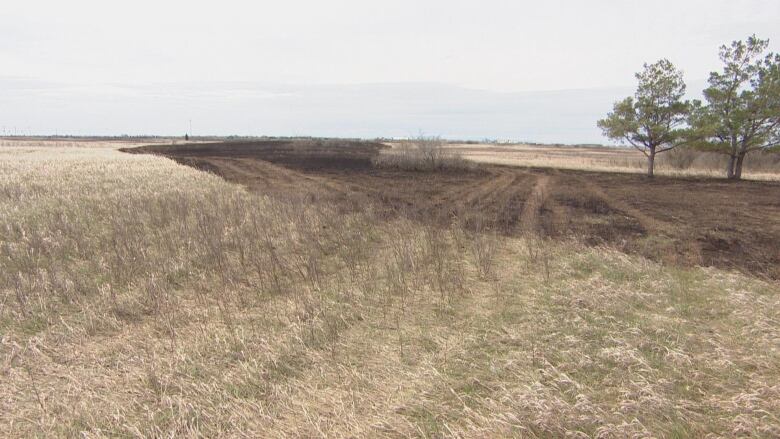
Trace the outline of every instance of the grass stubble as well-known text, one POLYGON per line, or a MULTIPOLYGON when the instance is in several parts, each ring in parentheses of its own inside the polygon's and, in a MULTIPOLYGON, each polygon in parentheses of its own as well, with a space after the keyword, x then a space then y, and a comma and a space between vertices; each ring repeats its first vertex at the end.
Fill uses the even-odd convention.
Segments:
POLYGON ((123 154, 111 148, 27 148, 2 148, 0 163, 0 436, 165 437, 298 437, 302 436, 477 437, 661 437, 780 436, 780 286, 747 276, 708 268, 680 269, 604 248, 589 248, 572 241, 507 238, 453 224, 450 228, 431 227, 399 217, 387 219, 365 206, 347 211, 308 192, 282 199, 253 194, 213 176, 159 157, 123 154))

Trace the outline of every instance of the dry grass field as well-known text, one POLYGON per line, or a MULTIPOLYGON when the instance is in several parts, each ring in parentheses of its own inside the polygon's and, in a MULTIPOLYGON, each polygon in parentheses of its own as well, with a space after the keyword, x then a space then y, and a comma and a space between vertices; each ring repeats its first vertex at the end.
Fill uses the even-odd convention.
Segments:
MULTIPOLYGON (((637 150, 630 148, 624 148, 589 146, 566 146, 511 144, 502 145, 486 144, 464 144, 450 143, 447 148, 458 153, 464 157, 478 162, 509 165, 607 172, 632 173, 646 173, 646 158, 637 150)), ((720 154, 689 151, 680 149, 659 155, 656 162, 656 173, 660 175, 691 177, 724 177, 727 161, 726 156, 720 154)), ((759 154, 755 153, 746 158, 744 178, 752 180, 780 180, 780 154, 774 153, 759 154)))
MULTIPOLYGON (((527 171, 518 175, 502 167, 452 172, 399 174, 391 169, 370 173, 361 167, 378 146, 360 144, 350 173, 333 171, 345 163, 332 149, 304 148, 304 156, 273 147, 242 161, 239 149, 215 156, 206 149, 180 147, 175 158, 119 152, 119 145, 0 145, 0 437, 696 437, 780 437, 780 288, 769 267, 654 260, 617 242, 587 239, 593 229, 644 220, 637 233, 654 236, 671 222, 604 191, 602 178, 591 186, 593 198, 612 201, 558 209, 545 187, 565 192, 570 174, 575 182, 598 175, 527 171), (588 226, 569 233, 546 233, 546 207, 562 212, 587 212, 588 226), (515 206, 497 219, 491 206, 515 206)), ((780 207, 771 203, 777 185, 747 181, 730 189, 767 194, 749 214, 757 218, 780 207)), ((704 194, 706 179, 691 182, 704 194)), ((777 218, 763 218, 764 224, 776 228, 777 218)))

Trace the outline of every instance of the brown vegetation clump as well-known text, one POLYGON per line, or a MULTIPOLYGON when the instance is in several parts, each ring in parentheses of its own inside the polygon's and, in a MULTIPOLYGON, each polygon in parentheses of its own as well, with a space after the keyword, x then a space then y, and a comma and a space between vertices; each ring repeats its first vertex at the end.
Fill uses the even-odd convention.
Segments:
POLYGON ((437 137, 427 137, 421 136, 413 139, 401 142, 389 151, 375 156, 372 161, 374 165, 380 168, 398 169, 409 171, 460 171, 474 169, 474 163, 466 160, 455 151, 445 148, 445 143, 437 137))

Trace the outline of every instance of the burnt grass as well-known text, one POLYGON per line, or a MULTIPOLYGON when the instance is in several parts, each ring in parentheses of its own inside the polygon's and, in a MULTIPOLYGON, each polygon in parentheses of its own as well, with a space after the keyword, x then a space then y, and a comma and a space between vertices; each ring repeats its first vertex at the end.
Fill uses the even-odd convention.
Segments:
POLYGON ((558 239, 576 239, 588 245, 605 245, 665 263, 686 266, 702 265, 737 270, 768 279, 780 280, 780 182, 734 181, 705 178, 656 177, 650 180, 643 175, 484 165, 465 171, 419 172, 376 168, 371 160, 387 146, 374 142, 331 140, 263 140, 175 145, 157 145, 121 149, 125 152, 162 155, 183 164, 213 173, 258 192, 278 197, 305 196, 321 202, 336 203, 346 211, 370 206, 388 218, 400 215, 431 224, 447 225, 455 221, 473 230, 491 230, 506 235, 517 235, 531 232, 543 238, 558 239), (538 203, 526 203, 537 185, 544 181, 543 199, 538 203), (521 224, 520 218, 527 204, 536 210, 525 217, 534 217, 533 226, 521 224))

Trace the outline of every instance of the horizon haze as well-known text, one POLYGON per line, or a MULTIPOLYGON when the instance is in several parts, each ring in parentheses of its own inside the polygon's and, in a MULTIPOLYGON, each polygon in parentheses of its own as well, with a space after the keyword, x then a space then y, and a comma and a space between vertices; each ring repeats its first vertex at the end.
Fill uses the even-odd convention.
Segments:
POLYGON ((404 137, 421 133, 468 140, 495 139, 549 143, 608 143, 594 124, 610 110, 613 102, 633 92, 634 74, 644 63, 667 57, 685 72, 690 94, 697 97, 710 70, 718 69, 718 46, 754 34, 774 41, 779 35, 780 3, 765 0, 628 2, 605 0, 595 4, 563 0, 534 4, 523 2, 386 2, 371 4, 349 0, 325 4, 301 1, 282 4, 221 3, 218 7, 196 2, 136 2, 131 5, 110 5, 93 1, 59 2, 40 0, 7 5, 0 19, 0 54, 4 65, 0 77, 0 132, 51 135, 184 135, 192 124, 193 135, 303 135, 337 137, 404 137))

